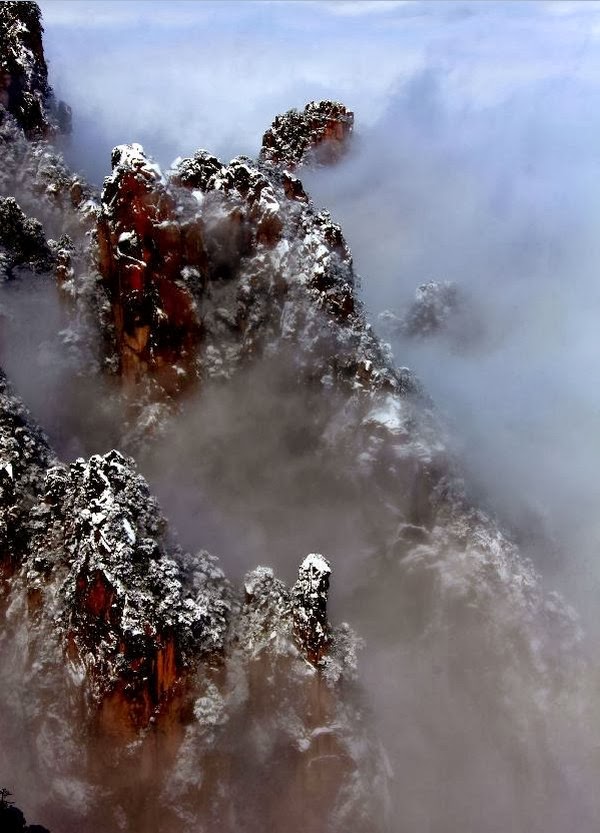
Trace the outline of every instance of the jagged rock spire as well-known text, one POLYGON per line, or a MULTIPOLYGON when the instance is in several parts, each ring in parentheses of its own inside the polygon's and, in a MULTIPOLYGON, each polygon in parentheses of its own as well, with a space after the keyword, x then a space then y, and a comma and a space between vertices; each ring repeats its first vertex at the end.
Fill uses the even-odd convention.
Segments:
POLYGON ((260 160, 273 162, 292 169, 308 161, 327 164, 337 161, 346 149, 348 139, 353 130, 354 114, 341 103, 326 100, 317 102, 312 101, 307 104, 303 111, 292 109, 281 115, 276 116, 271 127, 264 133, 260 155, 260 160))
POLYGON ((311 662, 318 663, 326 651, 330 636, 330 628, 327 616, 327 607, 331 569, 329 562, 322 555, 312 553, 305 558, 299 568, 298 579, 292 590, 293 618, 294 636, 300 648, 311 662))

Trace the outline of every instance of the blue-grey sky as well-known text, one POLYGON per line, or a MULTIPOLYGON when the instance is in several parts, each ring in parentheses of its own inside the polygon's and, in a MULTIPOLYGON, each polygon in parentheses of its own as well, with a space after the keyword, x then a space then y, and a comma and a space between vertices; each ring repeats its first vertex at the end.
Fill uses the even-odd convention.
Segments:
POLYGON ((395 90, 415 73, 433 67, 443 78, 445 96, 455 106, 487 107, 539 81, 558 81, 566 77, 594 83, 599 70, 600 5, 593 2, 447 2, 399 0, 358 2, 221 0, 217 2, 139 0, 45 0, 41 3, 46 29, 46 47, 57 92, 74 106, 77 129, 97 147, 138 139, 163 161, 203 146, 227 156, 240 152, 255 152, 262 133, 277 112, 324 95, 342 99, 357 113, 357 130, 372 123, 382 114, 395 90))

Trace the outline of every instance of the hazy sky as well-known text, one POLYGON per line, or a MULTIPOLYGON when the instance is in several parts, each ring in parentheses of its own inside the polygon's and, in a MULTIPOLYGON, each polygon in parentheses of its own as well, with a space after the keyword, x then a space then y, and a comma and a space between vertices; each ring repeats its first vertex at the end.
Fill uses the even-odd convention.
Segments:
POLYGON ((73 105, 79 134, 99 149, 123 141, 140 140, 164 162, 202 146, 226 155, 256 151, 262 133, 276 113, 324 95, 341 99, 357 112, 357 130, 373 123, 384 110, 395 90, 416 72, 433 68, 443 77, 444 93, 455 106, 487 107, 540 80, 559 82, 566 77, 594 83, 599 69, 600 7, 597 3, 545 2, 392 2, 290 2, 195 2, 191 0, 162 2, 47 0, 41 3, 46 30, 46 45, 55 90, 73 105))

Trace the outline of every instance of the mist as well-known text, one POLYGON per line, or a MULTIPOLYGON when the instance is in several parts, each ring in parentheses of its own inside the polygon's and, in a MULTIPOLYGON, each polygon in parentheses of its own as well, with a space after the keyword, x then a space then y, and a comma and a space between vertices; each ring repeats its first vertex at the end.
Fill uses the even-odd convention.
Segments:
MULTIPOLYGON (((410 51, 402 56, 390 55, 385 65, 381 63, 378 44, 360 35, 364 17, 345 14, 344 4, 291 2, 172 2, 159 8, 155 2, 116 2, 42 2, 46 32, 46 45, 55 91, 73 106, 74 136, 63 147, 68 161, 98 184, 107 171, 112 146, 127 141, 140 141, 160 164, 167 167, 175 157, 189 155, 202 146, 225 159, 244 153, 255 156, 263 134, 276 114, 315 98, 360 99, 363 119, 373 118, 383 108, 387 90, 401 68, 414 66, 415 58, 410 51), (377 75, 370 73, 375 61, 379 64, 377 75)), ((387 3, 377 16, 388 17, 387 3)))
POLYGON ((456 281, 474 301, 487 342, 478 351, 460 354, 442 341, 393 344, 398 363, 414 369, 449 424, 456 449, 482 499, 530 544, 541 572, 581 599, 591 625, 600 572, 595 566, 599 535, 594 520, 600 485, 595 466, 600 398, 593 383, 599 350, 594 332, 600 303, 596 277, 600 165, 596 139, 600 125, 600 6, 595 3, 282 3, 169 3, 42 3, 51 73, 57 93, 73 104, 76 130, 66 150, 69 161, 98 183, 107 171, 110 148, 121 141, 141 141, 163 165, 202 146, 226 158, 239 153, 254 155, 274 114, 313 98, 337 97, 356 110, 356 134, 351 156, 335 168, 302 173, 308 192, 341 223, 362 279, 362 295, 374 325, 381 310, 406 308, 419 284, 432 279, 456 281), (544 545, 526 540, 532 525, 542 533, 544 545))
POLYGON ((347 233, 362 280, 363 296, 373 320, 385 308, 400 312, 411 303, 417 286, 430 280, 453 280, 467 297, 476 328, 484 334, 481 342, 465 350, 442 335, 428 339, 392 339, 397 363, 413 368, 447 421, 457 452, 469 471, 470 483, 530 549, 540 571, 579 601, 591 626, 596 627, 595 599, 599 581, 596 511, 600 495, 597 461, 600 396, 595 382, 600 358, 596 329, 600 312, 598 211, 599 159, 596 144, 600 98, 597 84, 569 77, 558 83, 544 78, 500 101, 477 108, 447 102, 444 73, 430 70, 401 85, 378 123, 361 134, 351 157, 337 169, 307 176, 308 188, 321 205, 327 205, 347 233))
MULTIPOLYGON (((473 501, 496 516, 534 562, 547 588, 561 590, 582 616, 592 642, 598 636, 600 457, 600 343, 597 332, 600 309, 600 150, 600 5, 593 3, 146 3, 42 2, 50 75, 56 93, 74 107, 74 134, 63 146, 68 162, 97 184, 108 171, 111 147, 137 140, 164 166, 202 146, 226 159, 241 152, 255 156, 273 115, 322 96, 341 100, 357 114, 353 147, 337 167, 300 172, 306 191, 339 222, 353 252, 367 314, 377 330, 382 310, 405 311, 419 285, 431 279, 456 281, 483 337, 465 350, 443 333, 428 340, 393 338, 396 363, 413 369, 437 407, 473 501)), ((394 771, 394 832, 443 833, 460 829, 494 831, 593 829, 595 753, 583 730, 554 714, 553 754, 535 743, 535 710, 525 681, 517 702, 525 728, 521 745, 514 746, 503 715, 496 714, 496 692, 445 675, 446 656, 455 650, 470 669, 486 666, 467 627, 459 645, 412 646, 409 634, 390 634, 378 644, 384 616, 376 600, 360 597, 360 580, 369 555, 372 531, 364 522, 366 498, 344 486, 342 460, 317 456, 318 439, 336 403, 315 403, 278 385, 276 366, 259 366, 225 390, 215 387, 189 399, 159 442, 140 453, 138 462, 184 547, 211 549, 233 580, 258 563, 272 564, 288 583, 305 552, 322 550, 333 562, 332 618, 346 617, 368 640, 361 675, 394 771)), ((40 278, 4 289, 5 326, 0 361, 63 459, 105 451, 119 442, 123 411, 109 384, 85 373, 79 353, 63 358, 73 322, 53 287, 40 278)))

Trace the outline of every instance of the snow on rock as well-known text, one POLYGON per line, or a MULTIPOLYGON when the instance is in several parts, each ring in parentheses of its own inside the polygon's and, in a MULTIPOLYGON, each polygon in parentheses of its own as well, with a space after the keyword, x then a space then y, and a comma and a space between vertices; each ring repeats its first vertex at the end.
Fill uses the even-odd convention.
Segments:
POLYGON ((414 304, 410 307, 402 324, 402 330, 408 336, 415 336, 424 337, 437 333, 447 325, 451 316, 456 313, 460 303, 460 290, 455 282, 443 282, 431 281, 418 287, 416 291, 414 304))
POLYGON ((226 630, 228 606, 226 582, 205 557, 197 556, 189 565, 186 579, 165 538, 166 524, 144 480, 135 472, 132 461, 113 451, 62 467, 51 468, 46 474, 44 498, 32 512, 28 586, 44 595, 57 589, 46 582, 49 569, 58 583, 60 625, 71 660, 84 665, 101 708, 114 720, 114 711, 123 712, 134 726, 145 726, 156 708, 168 697, 193 657, 222 652, 226 630))
POLYGON ((255 229, 256 244, 264 243, 268 245, 273 245, 279 240, 283 227, 283 222, 280 216, 280 205, 277 199, 274 188, 267 178, 259 171, 253 161, 245 157, 234 158, 227 166, 222 167, 207 181, 206 190, 222 191, 226 193, 236 192, 244 201, 248 207, 247 218, 255 229))
MULTIPOLYGON (((71 237, 79 230, 88 231, 96 218, 97 206, 95 191, 78 175, 71 172, 66 166, 62 157, 48 141, 43 139, 28 141, 17 121, 9 112, 0 108, 0 151, 2 163, 0 167, 0 193, 15 197, 24 211, 39 217, 51 235, 60 236, 67 232, 71 237)), ((89 239, 85 242, 89 249, 89 239)))
POLYGON ((293 109, 275 118, 272 124, 263 136, 260 160, 273 162, 292 169, 303 163, 330 163, 338 160, 346 149, 347 142, 353 128, 354 114, 343 105, 333 101, 312 101, 307 104, 303 111, 293 109))
POLYGON ((230 379, 257 358, 280 355, 282 343, 289 352, 292 372, 300 372, 305 378, 331 378, 355 391, 386 387, 400 391, 410 388, 409 375, 396 373, 367 323, 356 295, 352 256, 340 229, 326 212, 316 212, 300 183, 289 172, 239 156, 226 165, 203 150, 176 162, 165 178, 137 144, 114 149, 113 174, 105 180, 98 229, 98 263, 110 316, 102 323, 113 352, 107 360, 126 379, 141 383, 137 424, 145 423, 144 410, 179 394, 185 386, 207 379, 230 379))
POLYGON ((300 655, 317 667, 328 651, 331 629, 327 616, 327 602, 331 569, 327 560, 322 555, 310 554, 304 559, 299 568, 297 581, 290 591, 275 575, 271 568, 259 567, 247 574, 244 581, 245 601, 241 613, 240 622, 236 627, 236 642, 246 652, 255 657, 265 650, 284 655, 300 655))
POLYGON ((50 135, 54 132, 69 132, 71 127, 71 109, 63 102, 55 103, 48 82, 48 72, 43 50, 42 37, 41 12, 36 2, 19 2, 2 3, 0 7, 0 107, 4 108, 14 116, 28 136, 50 135))
POLYGON ((138 143, 132 143, 119 145, 113 148, 111 155, 111 162, 113 169, 113 174, 105 179, 105 188, 111 183, 116 183, 120 174, 122 173, 121 169, 131 169, 137 172, 144 177, 164 184, 164 180, 160 167, 150 160, 145 154, 143 147, 138 143))
POLYGON ((13 197, 0 197, 0 252, 3 256, 2 270, 0 277, 6 279, 13 277, 15 268, 26 266, 37 272, 51 270, 56 264, 56 258, 44 236, 41 223, 35 219, 27 218, 13 197))
POLYGON ((293 606, 294 634, 298 644, 312 662, 318 663, 325 653, 330 639, 330 628, 327 616, 327 606, 331 568, 329 562, 319 554, 309 554, 301 564, 297 581, 292 590, 293 606))
POLYGON ((290 807, 302 803, 303 830, 344 830, 352 820, 352 830, 367 832, 380 824, 387 780, 381 748, 368 735, 354 680, 354 662, 358 641, 347 625, 332 631, 330 642, 320 660, 297 639, 294 626, 301 612, 322 607, 323 579, 331 571, 324 557, 310 554, 300 565, 299 581, 290 592, 269 567, 258 567, 245 576, 243 604, 232 624, 229 658, 219 684, 205 677, 193 707, 197 720, 187 727, 177 762, 166 783, 164 794, 174 796, 184 830, 194 830, 193 803, 203 796, 203 816, 209 823, 234 831, 251 819, 287 819, 290 807), (220 762, 219 789, 213 788, 207 764, 211 759, 220 762), (244 779, 236 779, 231 764, 239 756, 253 763, 244 769, 244 779))
POLYGON ((21 561, 26 537, 24 529, 30 508, 42 492, 45 471, 56 459, 43 433, 31 424, 29 416, 21 402, 13 396, 4 375, 0 369, 0 588, 5 591, 9 588, 3 580, 8 580, 21 561))
POLYGON ((178 158, 173 164, 169 174, 175 183, 184 186, 193 190, 206 191, 211 178, 220 173, 224 166, 219 159, 205 150, 200 149, 194 153, 192 157, 184 159, 178 158))
POLYGON ((90 234, 95 223, 98 208, 94 191, 77 175, 68 170, 61 156, 46 139, 28 140, 14 117, 0 106, 0 279, 31 279, 30 271, 55 276, 63 298, 77 310, 78 324, 70 329, 78 329, 77 339, 88 365, 99 365, 98 358, 93 358, 91 345, 96 342, 99 328, 96 277, 93 255, 90 246, 90 234))

